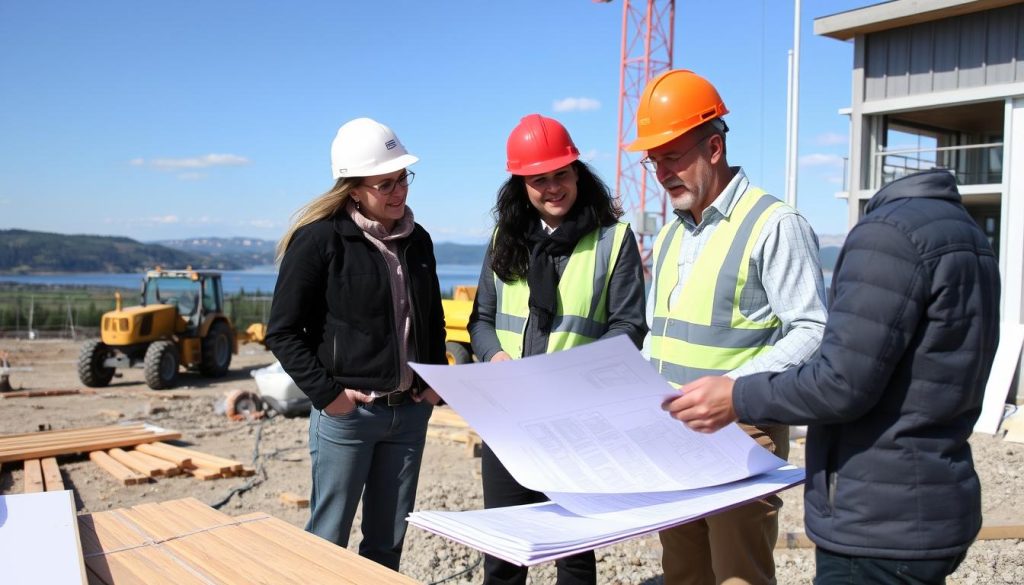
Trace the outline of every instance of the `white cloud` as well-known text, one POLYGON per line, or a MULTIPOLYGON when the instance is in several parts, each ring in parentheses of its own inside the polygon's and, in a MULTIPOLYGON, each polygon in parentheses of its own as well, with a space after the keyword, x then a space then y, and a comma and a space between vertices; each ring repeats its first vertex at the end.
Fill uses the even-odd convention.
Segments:
POLYGON ((192 172, 188 172, 186 173, 182 173, 176 176, 179 180, 190 181, 197 181, 202 179, 206 177, 206 173, 192 172))
POLYGON ((848 137, 843 134, 834 133, 830 132, 826 132, 815 137, 814 141, 817 146, 829 146, 846 145, 848 142, 848 137))
POLYGON ((581 111, 598 110, 601 105, 599 101, 593 98, 579 97, 567 97, 553 102, 553 110, 556 112, 581 111))
POLYGON ((275 227, 278 223, 271 220, 263 219, 255 219, 242 222, 242 225, 245 225, 261 229, 270 229, 275 227))
POLYGON ((799 165, 802 167, 837 167, 842 168, 844 161, 843 157, 838 155, 821 153, 813 153, 799 157, 799 165))
POLYGON ((244 166, 250 164, 250 160, 242 156, 231 154, 218 154, 212 153, 196 157, 184 158, 158 158, 152 159, 136 158, 128 162, 134 166, 148 166, 162 170, 194 169, 229 166, 244 166))

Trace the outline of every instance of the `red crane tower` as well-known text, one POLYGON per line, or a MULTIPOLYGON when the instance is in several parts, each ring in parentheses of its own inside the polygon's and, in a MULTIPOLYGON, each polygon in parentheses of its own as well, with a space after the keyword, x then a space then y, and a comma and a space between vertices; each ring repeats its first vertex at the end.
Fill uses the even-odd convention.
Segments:
MULTIPOLYGON (((637 109, 642 92, 648 81, 672 67, 674 32, 675 0, 623 0, 622 35, 620 71, 619 113, 615 194, 632 224, 637 237, 646 270, 657 229, 665 223, 667 207, 666 194, 659 183, 645 171, 640 162, 644 154, 629 152, 625 148, 635 134, 637 109)), ((610 0, 593 0, 597 2, 610 2, 610 0)))

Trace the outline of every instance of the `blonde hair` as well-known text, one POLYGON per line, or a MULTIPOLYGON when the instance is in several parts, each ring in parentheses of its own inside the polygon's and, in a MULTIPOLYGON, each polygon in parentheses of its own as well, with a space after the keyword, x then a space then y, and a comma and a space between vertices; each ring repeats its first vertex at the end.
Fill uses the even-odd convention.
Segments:
POLYGON ((333 215, 343 207, 353 188, 361 183, 363 177, 349 177, 338 179, 334 186, 328 191, 317 197, 294 213, 292 224, 277 244, 275 262, 280 263, 296 231, 302 227, 333 215))

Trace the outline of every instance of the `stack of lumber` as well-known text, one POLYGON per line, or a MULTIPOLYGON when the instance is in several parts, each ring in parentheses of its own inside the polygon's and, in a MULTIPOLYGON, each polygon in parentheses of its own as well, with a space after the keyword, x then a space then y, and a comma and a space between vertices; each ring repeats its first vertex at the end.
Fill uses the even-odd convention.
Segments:
POLYGON ((428 429, 428 437, 454 441, 466 444, 469 456, 479 456, 481 440, 477 433, 471 428, 465 420, 449 407, 434 407, 428 429))
POLYGON ((230 584, 270 583, 283 585, 317 583, 362 584, 414 584, 413 580, 262 512, 232 517, 217 511, 191 498, 78 516, 79 531, 89 582, 97 584, 156 583, 173 583, 177 585, 221 583, 230 584))
POLYGON ((185 473, 202 480, 206 480, 237 476, 249 476, 255 473, 254 469, 244 466, 241 462, 157 441, 138 445, 134 450, 128 451, 117 448, 106 451, 95 451, 90 453, 90 459, 124 485, 130 485, 147 482, 154 478, 172 476, 185 473))
POLYGON ((138 445, 144 443, 177 439, 181 436, 178 432, 140 423, 131 425, 114 425, 110 426, 16 434, 0 435, 0 462, 22 461, 78 453, 138 445))

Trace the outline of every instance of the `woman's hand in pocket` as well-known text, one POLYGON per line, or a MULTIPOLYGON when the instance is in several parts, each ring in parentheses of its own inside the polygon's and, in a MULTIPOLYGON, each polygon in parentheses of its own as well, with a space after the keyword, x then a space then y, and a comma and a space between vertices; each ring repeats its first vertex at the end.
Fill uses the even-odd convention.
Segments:
POLYGON ((368 402, 370 399, 369 395, 352 389, 346 388, 329 404, 322 411, 330 416, 343 416, 352 412, 357 406, 359 402, 368 402))

